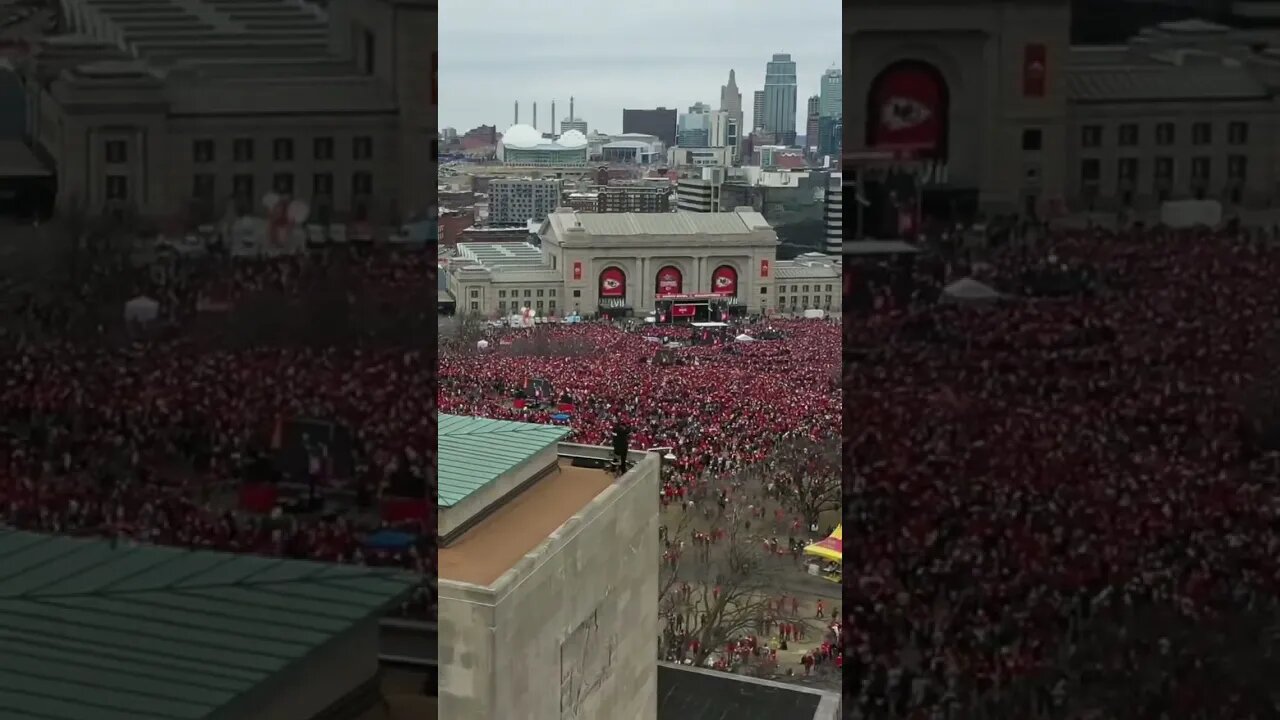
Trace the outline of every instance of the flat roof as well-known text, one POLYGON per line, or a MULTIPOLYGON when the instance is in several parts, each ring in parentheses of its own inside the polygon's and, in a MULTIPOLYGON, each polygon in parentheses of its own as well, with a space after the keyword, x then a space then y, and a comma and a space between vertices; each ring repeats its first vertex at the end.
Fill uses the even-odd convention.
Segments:
POLYGON ((898 240, 855 240, 842 242, 842 255, 861 256, 893 255, 898 254, 916 254, 921 252, 919 248, 907 242, 898 240))
POLYGON ((438 454, 438 506, 452 507, 479 489, 567 436, 572 430, 567 427, 441 414, 439 421, 438 454))
POLYGON ((0 529, 0 720, 168 720, 205 718, 217 713, 353 626, 399 601, 417 581, 400 571, 151 546, 117 545, 102 539, 71 538, 0 529))
POLYGON ((658 720, 682 720, 689 717, 704 720, 774 720, 779 717, 796 720, 836 720, 839 706, 839 695, 835 692, 662 662, 658 662, 658 720))
POLYGON ((561 457, 555 471, 541 478, 467 531, 457 541, 439 549, 438 573, 441 580, 488 586, 494 582, 612 484, 615 478, 609 471, 574 466, 570 460, 561 457))

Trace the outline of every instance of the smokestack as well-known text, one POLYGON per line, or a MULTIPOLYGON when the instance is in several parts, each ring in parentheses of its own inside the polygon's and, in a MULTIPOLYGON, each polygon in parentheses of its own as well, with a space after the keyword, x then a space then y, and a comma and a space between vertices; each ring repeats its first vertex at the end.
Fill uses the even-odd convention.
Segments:
POLYGON ((513 124, 519 124, 519 104, 517 99, 514 104, 514 117, 513 124))
POLYGON ((558 121, 555 108, 555 102, 553 98, 551 105, 552 123, 551 133, 556 133, 556 125, 558 121))
POLYGON ((570 101, 570 109, 569 118, 572 122, 572 120, 576 119, 574 113, 574 98, 575 97, 571 96, 570 101))
POLYGON ((537 106, 536 101, 533 102, 532 117, 532 127, 537 130, 537 106))

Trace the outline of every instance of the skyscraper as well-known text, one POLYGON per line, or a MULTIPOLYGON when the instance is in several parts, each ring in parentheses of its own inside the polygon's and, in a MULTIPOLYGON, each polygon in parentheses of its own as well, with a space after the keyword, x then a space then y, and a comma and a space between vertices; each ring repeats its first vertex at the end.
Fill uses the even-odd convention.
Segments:
POLYGON ((742 96, 736 84, 735 71, 731 68, 728 84, 721 87, 720 102, 719 110, 726 112, 730 120, 728 124, 731 129, 727 131, 726 138, 727 143, 734 149, 734 157, 735 161, 741 157, 740 138, 742 134, 743 119, 742 96))
POLYGON ((820 129, 819 124, 820 114, 819 116, 820 96, 816 95, 809 97, 807 102, 805 144, 806 148, 811 147, 815 148, 819 146, 819 135, 820 129))
POLYGON ((756 90, 753 95, 753 116, 752 131, 764 130, 764 90, 756 90))
POLYGON ((794 146, 796 138, 797 86, 796 64, 789 54, 774 54, 771 61, 767 64, 764 92, 764 130, 773 136, 775 142, 782 145, 794 146))
POLYGON ((837 118, 842 117, 842 70, 837 68, 831 68, 824 72, 820 82, 820 93, 819 116, 824 117, 837 118))

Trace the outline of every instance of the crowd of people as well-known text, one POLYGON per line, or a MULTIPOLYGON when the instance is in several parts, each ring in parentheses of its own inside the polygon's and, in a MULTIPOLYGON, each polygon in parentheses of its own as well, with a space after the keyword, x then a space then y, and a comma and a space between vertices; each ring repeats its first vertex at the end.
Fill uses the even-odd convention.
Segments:
POLYGON ((836 359, 839 355, 840 327, 829 322, 785 320, 739 325, 734 332, 752 335, 771 330, 785 335, 785 340, 752 343, 726 342, 699 345, 683 344, 664 361, 659 358, 673 341, 688 340, 688 328, 632 329, 606 322, 540 326, 496 331, 486 351, 465 342, 441 350, 439 404, 440 412, 545 423, 569 409, 570 442, 609 446, 618 423, 629 426, 632 449, 670 447, 675 457, 664 494, 687 493, 703 478, 761 462, 788 439, 819 441, 839 437, 840 400, 836 359), (550 396, 538 403, 528 390, 532 381, 545 381, 550 396))
POLYGON ((1152 228, 1113 232, 1091 229, 1053 232, 1034 243, 1012 242, 983 258, 935 257, 851 267, 847 294, 852 303, 844 328, 846 453, 845 542, 846 703, 865 718, 1078 717, 1274 717, 1273 697, 1229 672, 1219 684, 1204 683, 1200 665, 1184 665, 1102 707, 1089 704, 1096 687, 1135 663, 1136 648, 1145 644, 1152 656, 1186 657, 1172 625, 1210 629, 1241 607, 1257 607, 1280 592, 1280 497, 1275 493, 1274 356, 1280 246, 1240 233, 1152 228), (1001 301, 972 306, 937 301, 944 282, 969 274, 1007 293, 1001 301), (1139 620, 1166 612, 1174 620, 1145 639, 1132 635, 1139 620), (1106 657, 1082 659, 1101 635, 1126 637, 1106 657))
MULTIPOLYGON (((216 348, 181 333, 116 342, 70 336, 62 327, 45 327, 43 332, 8 338, 0 353, 0 522, 19 529, 110 536, 118 541, 156 543, 337 562, 397 566, 432 578, 435 574, 434 501, 425 517, 385 521, 377 513, 379 502, 408 488, 434 492, 435 394, 428 350, 380 345, 369 347, 256 343, 251 347, 216 348), (334 501, 297 512, 246 510, 236 505, 237 490, 266 459, 269 466, 282 452, 281 425, 295 419, 315 419, 350 432, 349 462, 340 474, 331 461, 303 477, 273 472, 273 481, 318 486, 321 496, 358 498, 355 502, 334 501), (385 529, 403 530, 418 539, 403 547, 383 551, 366 545, 368 536, 385 529)), ((240 259, 202 267, 199 273, 146 272, 148 291, 177 306, 172 318, 195 312, 197 299, 213 296, 228 304, 271 283, 291 293, 316 272, 307 258, 240 259)), ((433 268, 416 253, 362 258, 350 270, 355 285, 379 284, 383 293, 434 283, 433 268)), ((403 609, 413 617, 435 618, 434 584, 425 581, 403 609)), ((80 301, 111 289, 85 286, 80 301)), ((40 312, 41 305, 18 305, 21 312, 40 312)), ((36 320, 53 320, 60 315, 43 311, 36 320)))

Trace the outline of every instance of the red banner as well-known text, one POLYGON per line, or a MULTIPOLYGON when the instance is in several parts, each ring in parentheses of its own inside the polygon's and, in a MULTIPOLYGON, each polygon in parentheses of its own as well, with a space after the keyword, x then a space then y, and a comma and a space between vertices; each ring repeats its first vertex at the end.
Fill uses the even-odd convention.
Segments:
POLYGON ((738 279, 736 270, 729 266, 720 266, 712 273, 712 292, 719 295, 733 296, 737 294, 737 289, 738 279))
POLYGON ((769 267, 770 265, 769 260, 765 259, 761 261, 761 266, 760 275, 763 279, 769 277, 769 267))
POLYGON ((692 317, 696 315, 696 305, 683 304, 685 305, 676 304, 672 308, 672 314, 673 318, 680 317, 692 317))
POLYGON ((579 261, 575 261, 573 264, 573 279, 577 281, 582 279, 582 263, 579 261))
POLYGON ((656 285, 656 294, 660 296, 681 294, 682 290, 682 274, 678 268, 671 266, 665 266, 657 272, 656 285))
POLYGON ((626 280, 625 275, 621 269, 616 267, 610 267, 603 270, 600 275, 599 286, 599 293, 600 297, 612 298, 618 298, 625 297, 626 293, 626 280))
POLYGON ((939 151, 945 146, 945 133, 947 128, 948 100, 945 82, 939 72, 931 66, 916 62, 904 62, 889 69, 876 80, 870 93, 868 110, 870 116, 868 144, 871 148, 925 151, 939 151))
POLYGON ((1047 67, 1046 48, 1045 44, 1027 44, 1024 49, 1023 76, 1023 92, 1025 97, 1043 98, 1046 90, 1047 67))

